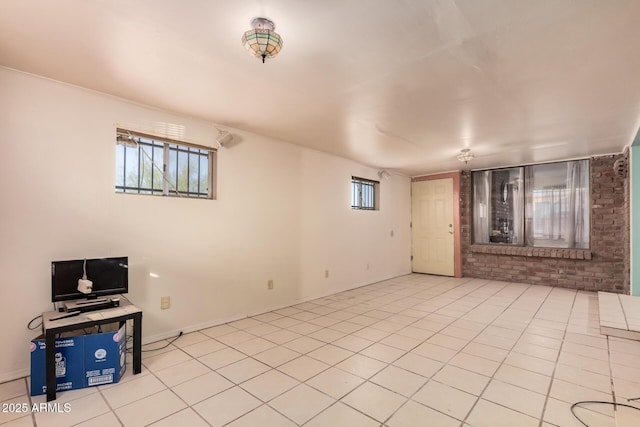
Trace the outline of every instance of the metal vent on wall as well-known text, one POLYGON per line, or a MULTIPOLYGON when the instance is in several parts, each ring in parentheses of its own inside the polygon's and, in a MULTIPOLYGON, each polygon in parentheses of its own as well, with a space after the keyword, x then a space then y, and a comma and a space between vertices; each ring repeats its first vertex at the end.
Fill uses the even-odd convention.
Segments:
POLYGON ((620 158, 614 162, 613 168, 615 173, 620 176, 624 178, 627 174, 627 159, 625 158, 620 158))

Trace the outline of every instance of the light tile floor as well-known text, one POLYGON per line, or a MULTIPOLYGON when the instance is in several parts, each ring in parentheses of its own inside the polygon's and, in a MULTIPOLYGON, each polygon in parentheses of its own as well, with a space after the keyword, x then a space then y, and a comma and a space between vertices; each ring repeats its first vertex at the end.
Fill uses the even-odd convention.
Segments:
MULTIPOLYGON (((167 341, 147 345, 141 375, 131 375, 131 368, 118 384, 59 393, 57 403, 68 403, 71 411, 60 413, 15 412, 16 404, 44 403, 44 396, 28 397, 28 378, 0 384, 0 425, 5 426, 206 426, 420 426, 538 426, 582 426, 569 411, 572 403, 583 400, 613 401, 640 406, 626 399, 640 397, 640 342, 600 335, 597 294, 556 288, 464 278, 460 279, 411 274, 182 336, 165 349, 153 351, 167 341)), ((588 426, 611 426, 640 425, 640 411, 600 404, 588 404, 576 411, 588 426)))
POLYGON ((611 336, 636 340, 640 340, 640 298, 633 296, 616 294, 604 292, 598 292, 599 307, 600 315, 600 329, 601 333, 611 336))

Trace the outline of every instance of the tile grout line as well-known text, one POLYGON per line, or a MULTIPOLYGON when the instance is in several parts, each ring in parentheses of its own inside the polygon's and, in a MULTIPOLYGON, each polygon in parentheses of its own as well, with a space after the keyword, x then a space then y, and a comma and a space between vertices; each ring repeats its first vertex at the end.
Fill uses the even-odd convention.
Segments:
MULTIPOLYGON (((262 406, 267 406, 272 409, 286 418, 290 420, 290 418, 276 409, 269 405, 269 402, 265 402, 257 396, 253 395, 250 391, 248 391, 241 387, 241 385, 236 383, 223 375, 217 372, 217 370, 205 365, 212 371, 210 372, 215 372, 219 375, 228 380, 234 385, 211 396, 209 396, 201 401, 197 402, 196 404, 208 399, 212 397, 220 394, 234 387, 238 387, 261 402, 261 405, 244 414, 240 415, 239 418, 257 409, 262 406)), ((335 366, 336 365, 328 365, 328 367, 305 381, 301 381, 285 373, 278 369, 278 367, 290 362, 290 361, 280 365, 275 367, 268 365, 270 369, 268 370, 275 370, 282 374, 288 376, 299 383, 294 388, 302 384, 304 384, 316 390, 316 389, 311 386, 306 384, 306 381, 322 373, 335 366)), ((229 345, 217 340, 216 338, 206 335, 211 339, 222 344, 227 348, 231 348, 244 354, 248 358, 255 360, 260 363, 264 363, 241 351, 236 349, 233 345, 229 345)), ((327 395, 327 396, 336 401, 333 403, 318 414, 317 413, 314 417, 319 415, 327 409, 332 406, 336 404, 341 399, 335 399, 331 396, 327 395)), ((272 397, 269 401, 271 401, 282 395, 286 393, 291 390, 286 390, 276 396, 272 397)), ((237 328, 231 325, 227 325, 232 327, 237 330, 233 332, 229 332, 229 334, 239 331, 244 331, 244 329, 237 328)), ((285 315, 280 315, 283 317, 287 317, 304 323, 306 321, 301 321, 293 317, 285 315)), ((307 353, 303 353, 291 360, 291 361, 296 360, 300 358, 307 353)), ((277 347, 283 346, 285 343, 280 344, 270 341, 277 347)), ((229 366, 239 361, 235 361, 221 367, 217 369, 224 367, 229 366)), ((323 340, 323 344, 321 347, 331 344, 330 342, 324 342, 323 340)), ((194 360, 198 360, 198 359, 185 352, 185 353, 194 360)), ((252 379, 260 375, 259 374, 251 378, 246 379, 243 383, 252 379)), ((179 346, 175 348, 184 352, 179 346)), ((319 393, 320 392, 326 395, 327 394, 318 389, 319 393)), ((283 330, 290 330, 287 328, 280 328, 283 330)), ((191 404, 190 406, 186 401, 187 406, 191 408, 191 404)), ((334 312, 340 311, 340 309, 332 311, 334 312)), ((265 324, 269 324, 269 322, 261 322, 265 324)), ((199 416, 201 415, 198 412, 194 410, 199 416)), ((251 334, 258 338, 260 337, 253 334, 251 334)), ((363 413, 364 416, 371 417, 363 413)), ((231 422, 236 421, 234 420, 236 419, 228 421, 231 422)), ((322 327, 322 329, 329 328, 327 327, 322 327)), ((301 334, 301 337, 307 335, 301 334)), ((220 336, 228 335, 228 334, 224 334, 220 336)), ((344 336, 351 335, 352 334, 347 334, 344 336)), ((292 419, 291 421, 297 424, 292 419)), ((162 381, 158 378, 161 382, 165 385, 162 381)), ((307 310, 300 310, 303 311, 309 311, 307 310)), ((151 373, 155 375, 154 373, 150 371, 151 373)), ((367 380, 365 378, 365 383, 367 380)), ((363 412, 357 411, 361 413, 363 412)), ((297 314, 299 313, 294 313, 297 314)), ((330 314, 332 313, 327 313, 330 314)), ((338 320, 340 319, 335 319, 338 320)), ((231 323, 233 322, 228 322, 231 323)), ((214 353, 216 352, 211 352, 214 353)), ((210 354, 212 353, 207 353, 210 354)), ((353 353, 356 354, 358 353, 353 353)), ((313 359, 316 360, 318 359, 313 359)), ((338 362, 339 363, 342 361, 338 362)), ((335 368, 338 369, 340 368, 335 368)))
MULTIPOLYGON (((379 421, 370 415, 363 412, 357 408, 354 407, 345 402, 342 401, 342 399, 352 393, 356 389, 360 387, 366 383, 371 383, 371 384, 382 388, 388 391, 398 395, 405 399, 405 402, 398 408, 384 421, 380 423, 381 426, 385 424, 393 415, 409 401, 411 400, 411 397, 408 397, 401 394, 382 385, 370 381, 372 377, 376 375, 383 370, 391 366, 397 367, 398 369, 402 369, 408 372, 415 374, 416 373, 411 372, 401 367, 394 366, 393 363, 408 354, 412 350, 408 350, 398 349, 405 353, 389 362, 378 360, 380 359, 371 358, 387 365, 386 367, 375 373, 371 376, 367 378, 362 378, 364 379, 363 383, 362 383, 352 390, 345 394, 345 395, 338 399, 331 405, 328 407, 334 406, 337 402, 341 402, 341 403, 374 420, 379 423, 379 421)), ((467 297, 469 293, 464 293, 466 294, 459 297, 453 301, 443 306, 438 308, 437 311, 449 305, 453 304, 463 298, 467 297)), ((404 326, 406 327, 412 325, 422 320, 432 314, 438 314, 434 311, 418 319, 410 324, 404 326)), ((452 291, 462 286, 471 280, 460 283, 446 291, 448 292, 452 291)), ((442 330, 447 328, 452 322, 448 324, 443 326, 439 331, 435 331, 432 336, 438 333, 442 330)), ((430 300, 441 296, 447 294, 444 294, 434 295, 430 298, 424 301, 425 302, 430 300)), ((379 340, 359 351, 353 354, 360 354, 361 351, 377 343, 381 340, 379 340)), ((343 361, 341 361, 330 367, 332 367, 336 369, 343 370, 335 366, 343 361)), ((417 347, 427 340, 423 340, 423 341, 415 345, 412 349, 417 347)), ((393 315, 393 313, 384 319, 379 319, 379 321, 385 320, 393 315)), ((323 411, 319 412, 321 413, 315 415, 312 419, 320 415, 323 411)), ((420 387, 417 391, 412 394, 412 397, 418 391, 423 387, 420 387)), ((318 390, 320 392, 327 395, 322 390, 318 390)), ((487 284, 487 283, 481 285, 478 289, 487 284)), ((431 378, 430 376, 427 380, 427 383, 431 378)), ((308 386, 313 388, 317 389, 311 385, 308 386)), ((328 396, 333 399, 333 396, 326 395, 328 396)), ((423 304, 419 303, 415 305, 423 304)), ((364 312, 363 315, 367 315, 364 312)), ((394 332, 389 335, 396 333, 394 332)), ((439 413, 440 411, 435 410, 439 413)), ((372 310, 377 310, 376 308, 372 310)), ((395 348, 397 347, 389 346, 395 348)), ((362 355, 368 357, 370 356, 362 355)), ((394 292, 388 293, 390 294, 394 292)), ((422 376, 417 374, 416 374, 416 375, 422 376)), ((374 326, 369 326, 372 327, 374 326)), ((388 331, 383 331, 386 332, 388 331)), ((350 335, 352 334, 347 334, 350 335)), ((316 374, 319 375, 321 374, 316 374)), ((418 403, 420 402, 415 402, 418 403)), ((307 421, 308 422, 311 420, 307 421)))
MULTIPOLYGON (((145 368, 149 373, 146 375, 151 375, 163 385, 165 389, 139 399, 133 401, 121 406, 124 407, 147 398, 158 394, 168 389, 177 398, 187 406, 152 422, 152 424, 168 418, 188 408, 192 410, 196 415, 208 424, 209 424, 197 410, 193 409, 193 407, 174 391, 173 388, 184 383, 197 378, 197 376, 189 380, 182 382, 170 387, 159 377, 156 374, 156 372, 148 368, 143 362, 145 368)), ((170 365, 162 369, 167 369, 189 361, 194 360, 206 367, 212 372, 216 372, 212 368, 201 362, 196 358, 188 353, 181 347, 175 346, 172 342, 166 341, 170 344, 166 348, 174 347, 171 350, 154 355, 149 356, 149 358, 157 357, 175 350, 178 350, 187 355, 191 360, 170 365)), ((112 411, 123 427, 124 425, 116 413, 115 408, 110 411, 112 411)), ((231 388, 230 387, 215 394, 215 395, 219 394, 231 388)), ((201 401, 194 403, 197 404, 213 396, 209 396, 201 401)), ((207 335, 209 339, 219 342, 214 338, 207 335)), ((105 397, 104 399, 111 409, 111 406, 105 397)), ((178 337, 174 342, 177 341, 178 337)))
POLYGON ((576 291, 572 302, 571 307, 565 328, 563 332, 563 336, 558 351, 554 365, 553 371, 550 378, 549 386, 548 386, 543 406, 539 422, 539 427, 542 427, 547 406, 550 396, 550 392, 554 383, 555 375, 562 352, 562 349, 564 346, 570 319, 571 317, 571 313, 573 310, 578 293, 576 291))
MULTIPOLYGON (((477 397, 476 401, 469 410, 462 424, 466 423, 469 416, 473 411, 478 403, 481 399, 486 390, 494 379, 496 373, 505 363, 510 354, 514 353, 513 348, 522 337, 531 323, 549 298, 553 290, 553 287, 546 295, 536 311, 532 315, 513 346, 509 349, 507 354, 504 358, 483 389, 477 397)), ((499 403, 493 402, 493 403, 524 415, 534 418, 530 415, 512 408, 507 407, 499 403)), ((527 290, 532 289, 533 285, 529 285, 509 306, 513 304, 524 295, 527 290)), ((540 414, 539 426, 541 426, 544 413, 544 405, 540 414)), ((512 384, 510 384, 516 387, 520 387, 512 384)), ((508 306, 503 312, 507 310, 508 306)))
MULTIPOLYGON (((399 407, 390 415, 385 420, 382 424, 384 425, 405 405, 410 401, 413 401, 419 404, 427 407, 437 412, 442 413, 454 419, 458 420, 458 419, 442 412, 434 408, 429 407, 419 402, 412 400, 413 397, 429 383, 429 381, 434 381, 440 383, 440 382, 432 378, 436 375, 445 367, 448 366, 448 361, 446 362, 441 362, 442 366, 437 370, 428 378, 427 377, 427 382, 420 387, 413 393, 410 396, 406 397, 406 401, 399 407)), ((469 294, 468 292, 453 301, 443 306, 438 308, 435 312, 429 314, 438 314, 438 311, 443 309, 467 297, 469 294)), ((434 331, 434 334, 432 336, 436 335, 440 333, 461 318, 459 317, 454 320, 454 321, 449 323, 445 325, 437 331, 434 331)), ((480 306, 485 303, 487 299, 486 299, 478 303, 466 312, 465 315, 469 313, 480 306)), ((409 353, 412 350, 416 348, 429 340, 427 339, 421 342, 405 353, 405 355, 409 353)), ((479 286, 472 291, 476 291, 492 282, 487 280, 487 282, 479 286)), ((487 324, 483 329, 476 333, 475 338, 491 324, 487 324)), ((456 354, 449 359, 450 360, 457 355, 462 353, 462 349, 457 350, 456 354)), ((501 288, 495 291, 492 296, 499 292, 506 287, 506 285, 501 288)), ((387 365, 392 365, 396 361, 405 356, 404 355, 399 357, 392 362, 387 365)), ((433 360, 425 356, 424 357, 433 360)), ((465 423, 462 420, 461 423, 465 423)), ((436 343, 432 345, 437 345, 436 343)), ((404 369, 399 367, 397 368, 404 369)), ((456 288, 450 289, 452 290, 456 288)))
MULTIPOLYGON (((407 400, 386 419, 383 424, 386 424, 395 414, 399 410, 409 401, 412 401, 413 396, 414 396, 427 385, 429 381, 434 381, 441 384, 443 384, 433 378, 445 367, 448 366, 448 361, 443 363, 441 367, 428 378, 426 383, 424 384, 417 390, 407 398, 407 400)), ((488 299, 495 295, 504 289, 505 289, 508 283, 504 283, 506 284, 499 289, 498 289, 492 294, 486 297, 483 301, 479 302, 467 311, 465 314, 466 315, 482 305, 482 304, 486 303, 488 299)), ((463 299, 469 296, 469 291, 455 300, 439 308, 438 307, 438 311, 463 299)), ((457 319, 445 325, 440 329, 433 334, 435 335, 440 333, 458 320, 463 316, 455 318, 457 319)), ((427 407, 435 411, 443 414, 459 421, 459 418, 452 417, 448 414, 444 414, 444 413, 434 408, 428 406, 416 401, 413 401, 419 404, 427 407)), ((479 331, 474 336, 474 340, 478 336, 492 324, 495 319, 492 322, 487 324, 484 328, 479 331)), ((491 281, 487 281, 487 282, 479 286, 471 292, 474 292, 491 283, 491 281)), ((465 346, 458 350, 457 350, 456 354, 449 359, 450 360, 459 354, 463 353, 463 349, 467 346, 465 346)), ((414 349, 423 343, 421 343, 412 348, 414 349)), ((467 414, 471 412, 473 408, 473 405, 467 414)), ((465 415, 465 419, 461 421, 463 425, 466 419, 465 415)), ((472 341, 469 339, 467 345, 472 341)), ((437 311, 431 314, 438 314, 437 311)), ((448 386, 453 388, 457 390, 458 389, 454 387, 448 386)), ((459 369, 467 370, 468 369, 460 368, 459 369)), ((423 341, 424 344, 428 339, 423 341)), ((394 360, 394 362, 400 358, 394 360)), ((449 386, 446 383, 445 385, 449 386)), ((512 303, 516 301, 514 300, 512 303)), ((429 359, 431 358, 425 357, 429 359)), ((391 365, 392 361, 389 365, 391 365)), ((457 337, 452 337, 455 338, 457 337)), ((438 344, 433 344, 436 345, 438 344)), ((402 357, 405 355, 401 356, 402 357)))
MULTIPOLYGON (((332 365, 328 365, 326 369, 324 369, 311 377, 304 381, 300 381, 297 379, 292 377, 286 373, 278 369, 278 367, 290 362, 286 362, 283 364, 276 367, 269 366, 271 370, 275 370, 282 374, 292 378, 299 383, 296 387, 303 384, 331 398, 334 402, 326 408, 325 408, 317 414, 316 414, 309 420, 305 421, 305 423, 320 415, 329 408, 335 405, 339 402, 345 405, 345 403, 341 401, 342 397, 340 399, 336 399, 322 391, 317 389, 311 385, 305 383, 309 380, 323 373, 332 368, 338 369, 343 371, 335 366, 343 361, 341 360, 332 365)), ((288 419, 297 424, 296 422, 290 419, 287 415, 282 413, 275 408, 269 404, 269 402, 286 393, 291 390, 286 390, 278 395, 273 397, 267 402, 262 401, 261 399, 256 396, 255 397, 263 403, 259 406, 267 406, 283 416, 288 419)), ((344 310, 345 309, 337 309, 332 312, 325 315, 319 315, 322 316, 328 316, 333 313, 344 310)), ((355 408, 352 408, 368 418, 373 419, 368 415, 355 408)), ((331 342, 320 341, 324 343, 319 349, 327 345, 332 345, 331 342)), ((303 353, 290 361, 296 360, 307 354, 308 353, 303 353)), ((342 332, 330 328, 331 324, 330 326, 325 326, 320 329, 330 329, 338 332, 342 332)), ((293 317, 285 315, 281 315, 284 317, 293 318, 291 319, 300 320, 293 317)), ((284 346, 285 343, 279 344, 275 342, 276 346, 284 346)), ((234 383, 234 387, 235 386, 242 388, 239 384, 234 383)), ((365 315, 366 312, 361 314, 354 313, 352 314, 359 315, 365 315)), ((359 325, 362 326, 359 330, 363 329, 368 326, 359 325)), ((363 382, 368 382, 368 378, 364 378, 363 382)), ((251 355, 246 355, 254 360, 256 360, 251 355)), ((308 335, 301 334, 301 337, 304 337, 308 335)), ((253 396, 251 392, 244 390, 248 393, 253 396)), ((287 328, 281 328, 284 330, 290 330, 287 328)), ((352 335, 352 333, 344 335, 347 336, 352 335)), ((353 352, 355 356, 355 354, 359 354, 359 352, 353 352)), ((259 408, 255 408, 254 410, 247 412, 249 413, 259 408)), ((386 294, 393 294, 393 292, 385 293, 386 294)), ((237 418, 239 418, 247 414, 244 414, 237 418)), ((371 346, 372 345, 377 342, 372 342, 371 346)), ((315 360, 319 360, 312 357, 311 358, 315 360)), ((382 319, 375 319, 379 321, 382 319)), ((300 310, 303 311, 309 311, 307 310, 300 310)), ((306 321, 300 321, 304 323, 306 321)), ((233 348, 235 347, 229 346, 227 346, 233 348)), ((264 362, 260 362, 258 359, 258 362, 262 363, 264 362)), ((251 379, 247 379, 248 382, 251 379)), ((342 347, 337 346, 341 349, 342 347)), ((368 346, 364 348, 371 347, 368 346)), ((348 392, 345 396, 349 394, 348 392)), ((319 362, 326 363, 321 361, 319 362)), ((349 351, 351 350, 346 349, 349 351)), ((347 406, 352 407, 348 405, 347 405, 347 406)), ((337 319, 335 320, 341 320, 337 319)), ((367 310, 370 311, 372 310, 367 310)), ((297 314, 299 313, 294 313, 297 314)), ((269 322, 264 322, 267 323, 269 322)), ((336 322, 339 323, 341 322, 336 322)), ((309 357, 311 356, 306 356, 309 357)), ((237 362, 232 362, 235 363, 237 362)), ((225 365, 228 366, 230 365, 225 365)))
MULTIPOLYGON (((31 395, 29 386, 28 381, 28 377, 24 377, 25 384, 25 388, 27 392, 27 396, 29 403, 30 407, 33 407, 33 400, 31 395)), ((37 423, 34 411, 30 411, 31 418, 33 423, 33 426, 37 427, 37 423)))
MULTIPOLYGON (((311 385, 305 383, 315 377, 321 374, 329 369, 334 368, 352 375, 350 372, 344 371, 340 368, 336 366, 344 361, 344 360, 339 361, 325 370, 317 374, 310 378, 306 381, 302 383, 320 392, 335 400, 332 404, 305 422, 305 424, 318 417, 325 411, 330 408, 337 405, 339 402, 344 405, 352 409, 366 417, 378 423, 382 426, 384 425, 386 421, 380 422, 374 418, 370 415, 363 412, 359 409, 352 406, 347 403, 342 401, 342 399, 352 393, 352 392, 366 383, 370 383, 373 384, 400 396, 403 398, 407 399, 400 407, 404 406, 409 399, 405 396, 376 383, 370 381, 373 376, 390 366, 395 366, 391 364, 411 351, 406 351, 402 349, 398 349, 406 352, 397 358, 390 362, 380 361, 379 359, 371 358, 387 365, 386 367, 366 378, 361 377, 357 375, 356 376, 364 380, 363 382, 356 387, 337 399, 327 394, 323 391, 316 388, 311 385)), ((385 320, 394 315, 399 313, 390 313, 390 315, 382 319, 374 318, 377 322, 367 326, 363 326, 354 333, 365 328, 370 327, 373 329, 377 329, 372 326, 381 321, 385 320)), ((386 338, 386 337, 376 341, 372 341, 372 343, 366 347, 355 352, 351 357, 355 355, 360 355, 362 351, 372 346, 377 343, 386 338)), ((434 312, 428 314, 407 325, 404 325, 405 328, 423 319, 434 312)), ((367 311, 357 315, 362 315, 366 316, 366 313, 374 310, 378 310, 381 308, 374 308, 367 311)), ((434 295, 430 298, 425 300, 424 302, 428 301, 438 296, 434 295)), ((452 290, 465 283, 462 283, 450 289, 452 290)), ((387 295, 394 294, 394 292, 390 292, 385 294, 387 295)), ((388 336, 395 334, 397 332, 391 332, 388 336)), ((346 335, 344 336, 349 336, 353 335, 353 331, 352 333, 346 335)), ((414 348, 422 344, 423 340, 421 343, 417 344, 414 348)), ((389 332, 381 330, 379 331, 385 332, 389 332)), ((324 343, 327 345, 332 343, 324 343)), ((370 357, 368 356, 362 355, 362 356, 366 357, 370 357)), ((419 303, 415 305, 422 304, 419 303)), ((395 348, 397 347, 389 346, 395 348)), ((399 367, 398 367, 400 369, 404 369, 399 367)))
POLYGON ((609 335, 606 336, 607 348, 608 362, 611 391, 612 397, 613 407, 614 423, 618 417, 617 416, 617 401, 614 384, 613 373, 610 344, 609 335))
POLYGON ((630 331, 630 327, 629 324, 623 304, 619 294, 616 294, 616 296, 618 303, 620 307, 620 311, 621 311, 625 322, 625 326, 627 331, 630 331))
MULTIPOLYGON (((116 419, 120 424, 121 426, 125 426, 123 422, 118 415, 115 410, 116 409, 112 407, 110 403, 103 394, 101 388, 97 386, 97 391, 105 402, 110 411, 114 415, 116 419)), ((85 421, 88 421, 98 417, 94 417, 85 421)), ((127 405, 122 405, 125 406, 127 405)), ((99 415, 100 416, 103 414, 99 415)))
MULTIPOLYGON (((380 423, 380 427, 386 424, 393 415, 409 401, 411 400, 411 396, 415 395, 422 387, 421 387, 409 397, 403 395, 393 390, 391 390, 384 386, 370 381, 372 377, 376 375, 383 370, 391 366, 397 367, 398 369, 402 369, 414 374, 414 373, 403 368, 393 365, 393 363, 408 354, 411 350, 406 351, 402 349, 398 349, 405 353, 389 362, 384 361, 371 357, 371 358, 387 365, 386 367, 366 378, 362 378, 365 380, 361 384, 356 387, 348 392, 330 406, 334 406, 338 402, 339 402, 376 421, 379 422, 378 420, 374 418, 370 415, 363 412, 359 409, 352 406, 347 403, 342 401, 342 399, 352 393, 352 392, 366 383, 370 383, 402 397, 405 401, 386 419, 380 423)), ((405 326, 406 327, 414 324, 422 320, 432 314, 437 314, 436 311, 441 309, 449 305, 453 304, 461 299, 466 297, 468 294, 459 297, 453 301, 439 308, 435 311, 428 314, 405 326)), ((468 281, 459 284, 447 290, 447 292, 452 291, 468 282, 468 281)), ((379 340, 359 351, 354 354, 361 354, 360 352, 365 349, 370 347, 375 344, 381 341, 379 340)), ((442 330, 447 328, 452 322, 444 326, 438 331, 434 331, 434 334, 432 336, 438 333, 442 330)), ((425 302, 443 295, 446 295, 446 291, 445 294, 434 295, 430 298, 424 301, 425 302)), ((423 341, 415 345, 412 349, 417 347, 427 341, 423 339, 423 341)), ((341 361, 332 366, 333 367, 342 371, 342 369, 335 366, 343 361, 341 361)), ((391 315, 383 319, 379 319, 377 320, 382 321, 393 315, 393 312, 391 315)), ((319 412, 321 413, 315 415, 312 419, 320 415, 323 411, 319 412)), ((433 375, 427 379, 427 383, 431 378, 433 375)), ((317 390, 325 394, 322 390, 317 390)), ((372 325, 368 326, 374 329, 372 325)), ((315 389, 312 385, 308 385, 311 387, 315 389)), ((391 335, 397 332, 392 332, 391 335)), ((423 304, 419 303, 415 305, 423 304)), ((365 315, 366 312, 362 314, 365 315)), ((389 346, 395 348, 397 347, 389 346)), ((362 355, 368 357, 370 356, 362 355)), ((417 375, 421 376, 422 375, 416 374, 417 375)), ((481 285, 485 286, 486 284, 481 285)), ((332 396, 328 396, 332 398, 332 396)), ((312 420, 306 421, 308 422, 312 420)))

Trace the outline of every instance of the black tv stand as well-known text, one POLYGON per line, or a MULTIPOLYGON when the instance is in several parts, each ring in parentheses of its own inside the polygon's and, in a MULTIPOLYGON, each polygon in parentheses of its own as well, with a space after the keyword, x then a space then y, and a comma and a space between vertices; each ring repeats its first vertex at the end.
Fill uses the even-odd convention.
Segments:
POLYGON ((133 319, 133 374, 141 373, 142 322, 142 310, 125 300, 118 309, 106 310, 99 313, 86 314, 82 313, 71 317, 54 320, 60 313, 55 311, 43 313, 43 329, 46 339, 45 370, 47 390, 46 394, 47 402, 55 400, 56 396, 55 343, 55 337, 61 333, 110 323, 119 322, 122 326, 128 319, 133 319))

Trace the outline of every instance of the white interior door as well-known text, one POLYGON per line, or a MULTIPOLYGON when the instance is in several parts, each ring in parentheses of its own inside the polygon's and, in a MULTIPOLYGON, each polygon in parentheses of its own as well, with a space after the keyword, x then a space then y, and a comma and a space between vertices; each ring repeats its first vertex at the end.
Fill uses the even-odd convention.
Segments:
POLYGON ((440 179, 412 182, 412 268, 413 272, 452 276, 454 276, 454 242, 453 191, 453 178, 448 178, 440 179))

